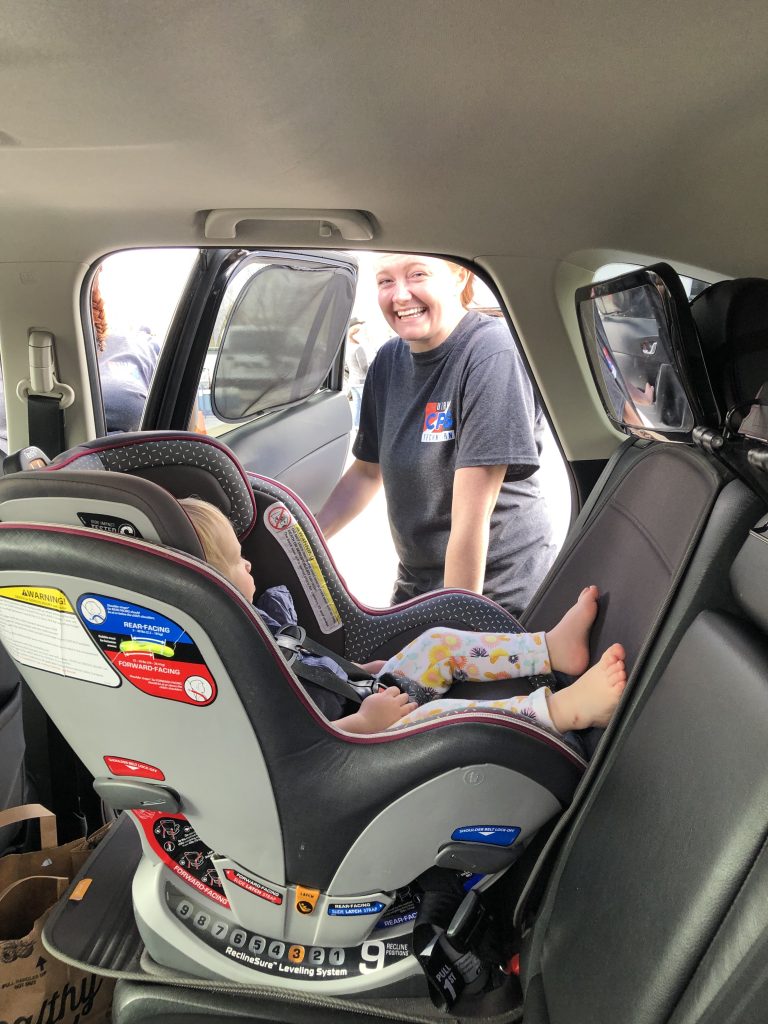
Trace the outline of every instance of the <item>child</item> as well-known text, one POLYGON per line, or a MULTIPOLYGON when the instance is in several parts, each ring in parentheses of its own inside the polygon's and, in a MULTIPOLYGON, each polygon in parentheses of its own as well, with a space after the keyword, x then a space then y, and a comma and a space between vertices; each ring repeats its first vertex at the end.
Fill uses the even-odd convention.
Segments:
MULTIPOLYGON (((414 680, 434 690, 438 696, 448 691, 453 680, 476 681, 534 675, 556 670, 572 675, 584 672, 574 683, 553 694, 546 686, 528 695, 489 701, 438 699, 419 707, 395 685, 366 697, 356 713, 341 718, 320 707, 344 732, 368 734, 411 724, 450 710, 505 709, 519 714, 557 734, 608 724, 627 682, 622 645, 614 643, 588 671, 588 636, 597 613, 597 587, 585 587, 576 603, 556 626, 545 634, 480 634, 438 627, 427 630, 387 662, 378 661, 361 666, 378 675, 391 674, 414 680)), ((235 533, 228 519, 215 507, 197 498, 188 498, 180 501, 200 540, 207 561, 227 577, 249 602, 253 600, 255 589, 250 563, 244 559, 235 533)))

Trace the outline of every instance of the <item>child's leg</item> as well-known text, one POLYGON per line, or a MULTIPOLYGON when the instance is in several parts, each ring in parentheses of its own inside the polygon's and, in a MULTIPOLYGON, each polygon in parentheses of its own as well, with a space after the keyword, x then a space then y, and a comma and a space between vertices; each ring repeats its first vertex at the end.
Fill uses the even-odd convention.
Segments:
POLYGON ((626 673, 624 665, 624 651, 620 644, 615 644, 604 653, 599 662, 573 684, 554 694, 545 686, 528 695, 490 701, 469 701, 450 699, 440 699, 415 709, 398 721, 392 728, 400 728, 422 721, 430 720, 446 711, 490 710, 495 709, 510 711, 558 735, 567 731, 607 725, 626 685, 626 673))
POLYGON ((524 677, 550 672, 549 654, 543 633, 498 634, 470 632, 439 627, 423 633, 387 662, 381 670, 412 679, 441 693, 445 694, 454 680, 485 681, 519 676, 524 677))
POLYGON ((527 721, 545 728, 554 733, 558 734, 550 715, 547 702, 548 688, 542 687, 531 694, 498 700, 463 700, 448 698, 442 698, 421 706, 410 712, 390 728, 401 728, 420 722, 432 720, 438 715, 451 711, 460 711, 505 710, 521 716, 527 721))

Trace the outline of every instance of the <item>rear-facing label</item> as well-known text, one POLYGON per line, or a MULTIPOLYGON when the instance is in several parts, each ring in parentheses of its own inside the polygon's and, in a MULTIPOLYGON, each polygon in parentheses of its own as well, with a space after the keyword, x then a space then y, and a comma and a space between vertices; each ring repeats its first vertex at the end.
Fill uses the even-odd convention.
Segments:
POLYGON ((280 545, 293 566, 301 586, 314 611, 321 630, 326 634, 336 631, 341 625, 341 618, 316 557, 307 537, 301 526, 290 511, 284 504, 277 502, 266 508, 263 519, 266 527, 280 545))
POLYGON ((367 901, 369 902, 349 903, 333 903, 328 906, 327 912, 329 916, 358 916, 375 914, 379 914, 384 909, 385 903, 378 901, 367 901))
POLYGON ((378 931, 390 928, 400 928, 414 920, 417 915, 417 909, 420 903, 420 895, 411 891, 410 886, 398 891, 393 901, 374 927, 378 931))
POLYGON ((96 594, 86 594, 78 602, 78 610, 86 628, 105 657, 132 684, 149 695, 201 706, 211 704, 217 693, 215 683, 199 649, 182 627, 166 617, 150 609, 96 594))
POLYGON ((55 587, 9 586, 0 588, 0 640, 14 659, 25 666, 40 669, 62 676, 113 687, 120 687, 120 677, 99 655, 65 594, 55 587))

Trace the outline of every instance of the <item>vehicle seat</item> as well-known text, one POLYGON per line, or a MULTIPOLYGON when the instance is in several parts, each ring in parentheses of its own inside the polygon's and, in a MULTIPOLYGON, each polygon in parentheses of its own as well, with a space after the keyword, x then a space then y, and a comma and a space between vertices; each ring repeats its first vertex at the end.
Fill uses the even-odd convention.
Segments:
POLYGON ((381 987, 419 972, 406 940, 413 916, 396 914, 388 926, 386 914, 415 879, 436 864, 465 875, 468 888, 486 886, 513 862, 542 824, 567 806, 586 765, 566 744, 517 716, 493 712, 468 713, 373 737, 342 734, 315 709, 255 611, 227 581, 203 561, 185 515, 169 492, 149 480, 124 473, 72 469, 72 462, 58 470, 15 474, 0 482, 0 636, 44 708, 95 778, 97 791, 112 807, 128 809, 140 833, 143 855, 133 882, 133 906, 146 947, 156 962, 192 975, 316 990, 341 993, 381 987), (291 960, 298 949, 326 960, 322 978, 291 960), (360 950, 374 936, 381 958, 369 971, 360 950), (355 969, 338 962, 355 957, 355 969), (82 525, 59 525, 72 517, 82 525))
MULTIPOLYGON (((768 740, 768 610, 765 483, 751 492, 746 471, 723 488, 665 622, 615 726, 604 769, 579 805, 571 807, 569 827, 535 918, 532 900, 517 913, 527 927, 522 958, 526 1024, 605 1024, 622 1019, 644 1024, 743 1024, 764 1019, 768 996, 766 972, 768 873, 765 842, 768 817, 768 773, 764 754, 768 740)), ((750 280, 716 283, 694 300, 691 309, 723 408, 747 408, 768 378, 768 281, 750 280)), ((710 450, 732 465, 731 448, 741 455, 744 439, 727 428, 710 450)), ((757 477, 759 461, 768 462, 768 443, 752 438, 748 447, 764 459, 739 461, 757 477)))
MULTIPOLYGON (((659 345, 668 343, 668 357, 655 377, 656 397, 661 398, 658 421, 652 429, 621 419, 599 372, 598 354, 606 340, 591 321, 581 320, 583 342, 604 404, 613 424, 630 436, 608 464, 567 537, 565 544, 521 619, 526 628, 545 631, 557 623, 568 608, 572 594, 585 584, 597 584, 601 595, 599 614, 589 638, 592 660, 616 640, 624 644, 629 675, 639 667, 675 593, 720 492, 733 476, 715 457, 693 445, 694 426, 720 429, 724 416, 708 380, 698 338, 685 292, 676 273, 664 263, 579 290, 576 307, 596 301, 602 293, 633 295, 651 279, 663 290, 665 301, 657 306, 659 345), (686 401, 696 413, 681 430, 682 418, 670 425, 670 409, 680 411, 686 401)), ((601 733, 594 732, 587 742, 592 751, 601 733)), ((638 322, 647 323, 647 310, 638 322)))

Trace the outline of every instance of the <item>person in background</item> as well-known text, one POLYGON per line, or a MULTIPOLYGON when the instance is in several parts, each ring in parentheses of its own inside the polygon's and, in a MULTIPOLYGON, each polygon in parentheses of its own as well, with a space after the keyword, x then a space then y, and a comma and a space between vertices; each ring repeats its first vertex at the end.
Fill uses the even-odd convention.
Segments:
POLYGON ((467 589, 487 595, 517 616, 525 608, 556 555, 548 508, 539 488, 537 475, 544 419, 524 365, 504 320, 471 310, 474 276, 465 268, 430 256, 394 254, 381 256, 376 267, 379 306, 397 336, 380 348, 369 370, 363 392, 360 426, 353 448, 355 459, 317 516, 321 528, 330 538, 363 510, 384 484, 393 541, 400 561, 393 604, 442 587, 467 589))
MULTIPOLYGON (((94 277, 91 294, 92 316, 97 345, 100 378, 107 433, 138 431, 140 427, 153 375, 159 356, 161 346, 148 327, 144 326, 131 338, 110 332, 103 298, 99 284, 100 269, 94 277)), ((187 429, 206 435, 205 418, 196 404, 187 429)))
POLYGON ((354 316, 350 321, 347 333, 347 341, 345 353, 345 367, 347 378, 349 399, 352 405, 353 419, 353 424, 356 430, 359 426, 361 403, 364 384, 368 370, 368 359, 360 337, 365 322, 354 316))
POLYGON ((104 302, 99 285, 99 271, 93 279, 91 297, 93 322, 96 338, 103 405, 108 433, 137 431, 140 426, 152 378, 160 353, 160 345, 146 327, 130 338, 110 332, 104 302))

